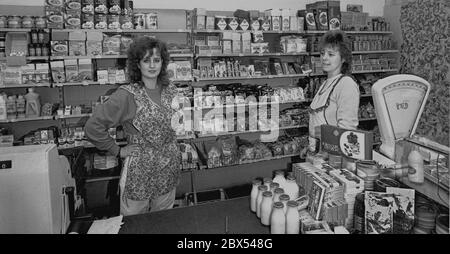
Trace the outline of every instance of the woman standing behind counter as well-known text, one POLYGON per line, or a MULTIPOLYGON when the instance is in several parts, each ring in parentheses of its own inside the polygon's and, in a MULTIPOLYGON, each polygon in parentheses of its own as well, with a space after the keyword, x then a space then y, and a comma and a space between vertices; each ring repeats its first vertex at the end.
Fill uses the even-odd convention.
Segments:
POLYGON ((321 38, 320 45, 320 56, 324 72, 327 72, 327 80, 321 85, 310 106, 309 129, 309 151, 314 153, 320 144, 320 126, 325 124, 347 129, 356 129, 358 125, 358 113, 360 96, 358 84, 349 75, 351 71, 352 58, 351 45, 345 33, 341 31, 329 31, 321 38))
POLYGON ((130 80, 130 84, 121 86, 105 103, 97 107, 93 115, 87 122, 85 126, 86 137, 99 149, 108 151, 125 159, 120 180, 120 214, 125 215, 131 215, 171 208, 175 200, 175 190, 180 178, 180 169, 181 155, 177 144, 175 131, 171 128, 171 118, 175 111, 171 108, 172 100, 176 94, 176 87, 170 83, 167 73, 167 66, 169 62, 169 55, 165 43, 151 37, 140 37, 131 44, 128 53, 127 67, 130 80), (125 131, 131 138, 132 144, 120 148, 108 134, 108 129, 122 124, 125 131))

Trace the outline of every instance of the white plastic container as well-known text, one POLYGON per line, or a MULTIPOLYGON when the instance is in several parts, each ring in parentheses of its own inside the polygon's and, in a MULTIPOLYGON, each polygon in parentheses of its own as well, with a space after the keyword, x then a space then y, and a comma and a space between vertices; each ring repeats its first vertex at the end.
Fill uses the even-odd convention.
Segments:
POLYGON ((408 177, 409 181, 416 183, 423 183, 424 181, 424 161, 422 156, 418 151, 414 150, 409 153, 408 158, 408 164, 410 168, 409 170, 408 177))
POLYGON ((39 100, 39 94, 35 93, 33 88, 29 88, 29 92, 24 96, 26 101, 26 117, 39 117, 40 115, 40 110, 41 108, 39 100))
POLYGON ((284 172, 280 170, 276 170, 278 171, 275 171, 275 175, 273 179, 273 182, 278 183, 280 188, 284 188, 285 182, 286 184, 286 179, 284 175, 284 172))

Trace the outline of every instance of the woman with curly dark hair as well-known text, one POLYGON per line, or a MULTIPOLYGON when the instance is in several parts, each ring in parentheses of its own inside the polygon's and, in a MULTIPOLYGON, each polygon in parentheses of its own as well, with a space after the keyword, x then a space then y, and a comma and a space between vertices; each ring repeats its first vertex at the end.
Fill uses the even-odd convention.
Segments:
POLYGON ((87 122, 85 126, 86 137, 99 149, 108 151, 125 159, 120 180, 120 214, 125 215, 137 214, 171 208, 175 200, 175 190, 180 178, 180 171, 181 155, 177 144, 175 131, 171 128, 171 119, 174 112, 172 101, 176 95, 176 87, 169 81, 167 73, 167 66, 169 62, 169 55, 166 44, 159 40, 145 36, 137 39, 131 44, 128 53, 127 65, 130 84, 120 86, 105 103, 97 107, 93 115, 87 122), (120 148, 108 134, 108 129, 122 124, 131 144, 120 148))
POLYGON ((325 124, 347 129, 356 129, 358 125, 358 114, 360 94, 359 93, 359 86, 349 74, 351 73, 352 56, 351 45, 345 33, 341 31, 330 31, 324 34, 320 41, 320 46, 321 59, 323 70, 327 75, 327 79, 321 85, 310 106, 309 133, 310 147, 310 151, 315 151, 318 147, 317 139, 320 139, 320 126, 325 124))

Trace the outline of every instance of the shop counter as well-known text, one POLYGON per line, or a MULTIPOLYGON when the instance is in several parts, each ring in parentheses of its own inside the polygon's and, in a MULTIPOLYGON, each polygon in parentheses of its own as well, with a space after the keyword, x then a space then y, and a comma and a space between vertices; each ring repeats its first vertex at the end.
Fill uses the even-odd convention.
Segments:
POLYGON ((270 234, 270 227, 263 226, 255 214, 250 211, 249 202, 249 196, 227 200, 200 204, 193 206, 183 207, 137 215, 123 217, 124 222, 118 234, 227 234, 270 234))
MULTIPOLYGON (((221 201, 209 202, 192 206, 182 207, 136 215, 128 216, 123 217, 123 224, 118 234, 270 234, 270 227, 263 226, 255 213, 250 212, 249 202, 250 196, 221 201)), ((68 232, 87 233, 93 221, 78 221, 72 224, 68 232)))

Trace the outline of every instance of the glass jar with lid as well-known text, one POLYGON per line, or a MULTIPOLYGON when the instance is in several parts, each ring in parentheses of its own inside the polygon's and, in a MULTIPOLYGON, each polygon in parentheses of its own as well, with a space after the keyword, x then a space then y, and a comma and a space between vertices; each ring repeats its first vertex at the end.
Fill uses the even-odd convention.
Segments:
POLYGON ((13 15, 8 17, 8 28, 11 28, 16 29, 21 28, 22 23, 22 19, 21 17, 16 15, 13 15))
POLYGON ((46 18, 42 16, 36 16, 35 18, 34 16, 35 22, 35 27, 38 29, 43 29, 47 28, 46 18))
POLYGON ((30 16, 23 16, 21 22, 22 20, 22 28, 30 29, 35 27, 35 22, 34 17, 30 16))

